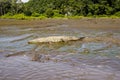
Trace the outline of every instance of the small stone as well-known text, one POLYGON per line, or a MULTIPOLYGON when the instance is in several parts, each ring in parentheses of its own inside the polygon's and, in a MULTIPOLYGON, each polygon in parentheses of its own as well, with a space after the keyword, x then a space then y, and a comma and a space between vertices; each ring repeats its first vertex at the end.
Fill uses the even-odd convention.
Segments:
POLYGON ((40 55, 38 54, 34 54, 32 58, 32 61, 39 61, 40 59, 40 55))

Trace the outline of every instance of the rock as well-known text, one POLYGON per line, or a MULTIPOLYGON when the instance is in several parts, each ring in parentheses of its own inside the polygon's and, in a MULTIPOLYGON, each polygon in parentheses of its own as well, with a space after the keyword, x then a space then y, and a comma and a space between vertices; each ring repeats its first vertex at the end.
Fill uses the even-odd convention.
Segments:
POLYGON ((27 52, 23 51, 19 51, 21 52, 13 52, 5 55, 5 57, 15 56, 22 55, 23 55, 27 52))
POLYGON ((39 54, 35 53, 32 57, 32 59, 30 60, 35 61, 40 61, 41 56, 39 54))
POLYGON ((35 61, 43 62, 43 63, 50 60, 51 58, 51 56, 49 55, 47 55, 35 53, 32 57, 32 59, 30 60, 35 61))
POLYGON ((86 37, 81 37, 67 36, 49 36, 51 37, 46 37, 34 39, 29 41, 28 43, 31 44, 46 43, 50 43, 61 42, 74 41, 81 40, 85 38, 86 37))

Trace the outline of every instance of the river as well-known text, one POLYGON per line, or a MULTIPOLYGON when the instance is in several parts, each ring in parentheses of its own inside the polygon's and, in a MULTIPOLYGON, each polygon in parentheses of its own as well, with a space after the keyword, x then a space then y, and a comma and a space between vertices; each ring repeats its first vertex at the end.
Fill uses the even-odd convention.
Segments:
POLYGON ((119 19, 117 20, 107 20, 103 19, 103 20, 100 19, 96 20, 92 19, 74 20, 70 20, 67 19, 63 20, 37 20, 33 21, 9 20, 0 20, 0 80, 119 80, 120 78, 120 41, 119 43, 120 37, 120 26, 119 19), (87 37, 87 40, 62 43, 42 44, 28 44, 28 41, 37 38, 41 37, 54 36, 65 36, 87 37), (49 60, 44 59, 40 61, 32 61, 32 59, 35 54, 39 54, 45 57, 45 56, 49 56, 49 60), (13 54, 9 57, 5 57, 5 55, 9 55, 7 54, 13 54))

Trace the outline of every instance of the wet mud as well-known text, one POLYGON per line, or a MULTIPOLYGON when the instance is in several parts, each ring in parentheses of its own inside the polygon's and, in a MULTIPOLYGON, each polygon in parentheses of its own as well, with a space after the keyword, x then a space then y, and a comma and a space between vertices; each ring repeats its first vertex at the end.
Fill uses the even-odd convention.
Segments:
POLYGON ((120 19, 71 19, 59 19, 57 20, 53 19, 49 19, 47 20, 29 20, 31 21, 25 20, 0 20, 0 80, 119 80, 120 78, 120 19), (28 44, 28 41, 37 38, 42 37, 46 37, 49 36, 67 36, 86 37, 83 39, 78 41, 62 42, 58 43, 32 44, 28 44))

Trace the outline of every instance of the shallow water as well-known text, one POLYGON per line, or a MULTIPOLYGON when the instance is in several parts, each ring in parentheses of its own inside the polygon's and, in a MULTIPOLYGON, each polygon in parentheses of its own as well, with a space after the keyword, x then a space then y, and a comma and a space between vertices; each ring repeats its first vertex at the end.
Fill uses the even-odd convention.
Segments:
POLYGON ((104 29, 87 29, 71 26, 67 24, 60 24, 58 25, 52 25, 45 27, 34 27, 28 26, 24 27, 12 26, 6 26, 0 27, 0 80, 49 80, 97 80, 119 80, 120 78, 120 44, 110 42, 102 41, 96 41, 96 40, 85 42, 87 41, 80 41, 63 43, 43 44, 37 44, 39 45, 32 44, 28 44, 28 41, 39 37, 62 35, 74 36, 81 37, 85 36, 86 37, 93 37, 91 38, 98 37, 108 38, 110 37, 118 39, 120 39, 120 30, 116 29, 102 30, 104 29), (49 61, 45 60, 44 62, 37 62, 31 61, 31 56, 35 54, 36 53, 44 55, 50 55, 50 59, 49 61), (6 58, 3 56, 7 54, 18 53, 24 53, 21 55, 17 55, 6 58))

